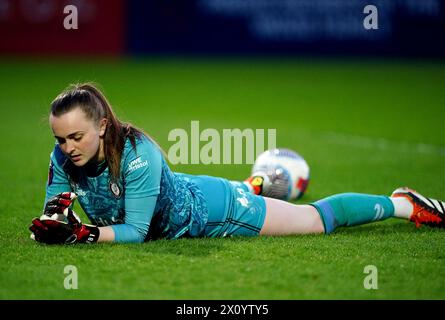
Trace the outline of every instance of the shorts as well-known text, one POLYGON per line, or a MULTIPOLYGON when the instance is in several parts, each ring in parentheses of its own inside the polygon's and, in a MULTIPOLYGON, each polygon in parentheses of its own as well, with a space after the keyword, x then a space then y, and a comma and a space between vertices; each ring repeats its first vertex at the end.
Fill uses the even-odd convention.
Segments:
POLYGON ((264 198, 250 193, 247 188, 243 183, 229 180, 222 178, 201 175, 197 176, 187 175, 188 178, 199 187, 204 196, 208 210, 208 219, 202 236, 207 237, 248 236, 257 236, 261 230, 264 223, 266 212, 266 206, 264 198))

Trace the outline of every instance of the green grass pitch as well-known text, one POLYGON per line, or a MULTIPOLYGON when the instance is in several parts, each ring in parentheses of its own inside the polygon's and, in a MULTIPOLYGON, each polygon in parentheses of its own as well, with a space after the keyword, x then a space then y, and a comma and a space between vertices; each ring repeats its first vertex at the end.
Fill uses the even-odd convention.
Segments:
MULTIPOLYGON (((445 299, 445 231, 423 227, 418 229, 411 223, 395 219, 337 231, 329 236, 321 235, 250 238, 164 240, 136 245, 111 244, 64 246, 42 246, 29 239, 28 227, 32 218, 41 214, 49 157, 54 142, 47 122, 48 105, 55 95, 70 83, 81 81, 95 81, 101 85, 119 116, 146 130, 167 151, 172 144, 167 138, 169 131, 175 128, 189 129, 191 120, 199 120, 201 129, 248 128, 277 128, 277 146, 293 148, 305 157, 312 170, 308 192, 298 203, 306 203, 335 193, 358 192, 389 195, 395 187, 408 185, 431 197, 445 199, 445 93, 444 89, 445 67, 443 63, 403 61, 241 60, 184 60, 147 59, 115 61, 47 61, 36 62, 17 60, 0 62, 0 150, 0 299, 445 299), (364 267, 372 264, 378 269, 378 290, 364 289, 364 267), (78 290, 64 289, 64 268, 72 264, 78 269, 78 290)), ((174 171, 221 176, 231 179, 244 179, 249 173, 250 165, 172 165, 174 171)))

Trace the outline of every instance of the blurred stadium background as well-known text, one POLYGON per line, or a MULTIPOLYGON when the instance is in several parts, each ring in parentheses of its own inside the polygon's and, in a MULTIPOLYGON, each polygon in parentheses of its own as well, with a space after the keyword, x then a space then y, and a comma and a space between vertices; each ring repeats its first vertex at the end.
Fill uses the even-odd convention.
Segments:
MULTIPOLYGON (((47 124, 49 102, 68 84, 80 81, 95 81, 101 85, 120 117, 146 129, 166 151, 172 143, 167 140, 168 132, 175 128, 188 129, 192 120, 199 120, 202 128, 277 128, 277 145, 295 149, 307 159, 312 170, 309 192, 301 201, 308 202, 335 193, 349 191, 387 194, 400 184, 407 184, 436 198, 445 197, 445 137, 443 130, 445 95, 445 1, 437 0, 157 0, 0 0, 0 115, 3 123, 0 129, 1 166, 0 205, 0 298, 5 299, 90 299, 300 299, 395 299, 402 298, 445 299, 443 232, 423 228, 419 230, 403 221, 388 221, 341 231, 328 237, 316 236, 252 239, 221 239, 162 241, 141 246, 121 245, 86 247, 42 247, 30 242, 27 227, 42 206, 49 154, 54 142, 47 124), (363 289, 363 267, 372 264, 381 269, 379 291, 363 289), (65 290, 63 269, 68 263, 79 267, 79 290, 65 290), (78 29, 64 29, 67 4, 78 8, 78 29), (378 12, 378 29, 365 29, 366 5, 374 5, 378 12)), ((249 165, 177 165, 174 170, 243 179, 250 171, 249 165)))
POLYGON ((2 39, 0 49, 2 54, 93 55, 130 56, 152 54, 192 54, 209 55, 241 54, 330 55, 380 55, 444 57, 445 46, 442 40, 444 35, 444 3, 440 0, 396 0, 392 1, 378 0, 369 1, 361 0, 246 0, 242 1, 230 0, 137 1, 109 0, 1 0, 0 5, 0 35, 2 39), (75 5, 79 13, 78 29, 69 32, 63 28, 63 20, 68 14, 62 13, 66 5, 75 5), (369 12, 363 9, 368 5, 374 5, 378 11, 378 29, 367 30, 362 24, 369 12))

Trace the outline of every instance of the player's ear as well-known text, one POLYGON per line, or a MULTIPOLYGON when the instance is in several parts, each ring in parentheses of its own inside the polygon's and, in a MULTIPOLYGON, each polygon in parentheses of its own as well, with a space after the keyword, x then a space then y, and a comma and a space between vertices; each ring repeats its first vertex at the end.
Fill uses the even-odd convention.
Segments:
POLYGON ((102 137, 103 137, 106 131, 106 129, 108 121, 106 118, 102 118, 100 121, 99 126, 99 136, 102 137))

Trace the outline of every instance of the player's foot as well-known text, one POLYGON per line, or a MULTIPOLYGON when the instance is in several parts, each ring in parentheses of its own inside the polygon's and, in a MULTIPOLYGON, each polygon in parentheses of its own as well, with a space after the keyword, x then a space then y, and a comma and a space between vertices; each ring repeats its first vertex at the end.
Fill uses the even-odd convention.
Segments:
POLYGON ((413 211, 410 217, 410 221, 415 222, 417 227, 423 224, 433 227, 445 227, 445 203, 437 200, 428 198, 420 194, 414 190, 406 187, 402 187, 397 189, 392 193, 391 197, 403 197, 409 200, 413 207, 413 211))
POLYGON ((276 170, 275 172, 257 172, 243 182, 248 185, 249 189, 255 194, 273 198, 286 200, 289 193, 289 186, 290 182, 288 175, 284 171, 280 170, 276 170))

